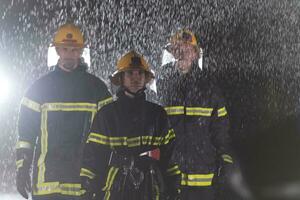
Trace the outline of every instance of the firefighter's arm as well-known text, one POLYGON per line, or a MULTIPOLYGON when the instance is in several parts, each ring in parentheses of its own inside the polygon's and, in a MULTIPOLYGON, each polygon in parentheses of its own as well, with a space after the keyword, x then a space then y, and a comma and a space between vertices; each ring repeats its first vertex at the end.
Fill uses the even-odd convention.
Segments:
POLYGON ((231 141, 230 137, 228 133, 229 129, 229 120, 227 110, 226 108, 224 99, 220 92, 218 88, 215 88, 215 92, 212 98, 215 103, 214 109, 212 114, 211 131, 213 135, 212 141, 217 151, 217 154, 220 164, 232 164, 233 162, 232 154, 231 141))
POLYGON ((213 98, 216 103, 212 115, 212 119, 211 130, 213 134, 212 141, 217 151, 217 159, 216 157, 217 166, 213 180, 213 184, 217 190, 216 194, 219 198, 220 194, 222 196, 223 187, 229 184, 230 178, 232 174, 234 167, 234 163, 233 156, 231 148, 231 141, 228 133, 229 127, 229 123, 228 114, 226 109, 224 100, 220 93, 216 93, 213 98))
POLYGON ((18 126, 18 140, 16 146, 16 161, 17 173, 16 180, 17 188, 19 192, 24 198, 28 199, 28 194, 31 190, 30 173, 33 158, 33 154, 37 136, 39 135, 41 128, 41 101, 39 97, 37 88, 32 87, 21 100, 21 104, 19 113, 18 126))
POLYGON ((105 123, 103 115, 103 112, 99 111, 97 114, 93 122, 92 127, 85 145, 83 157, 81 167, 80 174, 82 186, 89 194, 87 195, 93 195, 98 192, 103 188, 105 183, 106 173, 108 166, 110 151, 109 146, 105 145, 105 140, 103 140, 104 134, 107 132, 105 127, 105 123))
POLYGON ((166 195, 171 197, 175 197, 178 193, 180 185, 180 181, 181 173, 178 166, 176 163, 172 163, 171 160, 172 155, 174 148, 174 142, 176 137, 175 133, 170 124, 168 120, 166 112, 163 109, 163 111, 160 115, 159 123, 161 124, 161 130, 161 134, 164 138, 163 142, 160 146, 160 167, 166 183, 166 195))
POLYGON ((113 100, 113 99, 109 91, 108 90, 107 86, 100 80, 98 80, 97 87, 95 91, 97 92, 98 106, 98 110, 100 110, 103 106, 112 102, 113 100))

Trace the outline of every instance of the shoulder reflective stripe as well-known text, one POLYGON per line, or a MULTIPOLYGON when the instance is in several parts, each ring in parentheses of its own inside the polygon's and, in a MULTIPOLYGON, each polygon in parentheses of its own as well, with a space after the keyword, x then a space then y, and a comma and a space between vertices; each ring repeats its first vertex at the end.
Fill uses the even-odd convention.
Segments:
POLYGON ((59 193, 60 194, 74 196, 81 196, 84 192, 85 191, 81 189, 81 184, 73 183, 68 183, 50 182, 46 182, 48 183, 43 183, 37 184, 34 191, 33 192, 34 195, 43 195, 59 193))
POLYGON ((169 176, 181 174, 181 172, 178 165, 176 165, 172 167, 168 169, 167 168, 167 173, 169 176))
POLYGON ((96 175, 91 171, 85 168, 81 168, 80 172, 80 176, 85 176, 91 179, 94 179, 96 175))
POLYGON ((116 175, 119 169, 120 168, 111 167, 109 170, 108 175, 106 180, 106 184, 104 188, 103 187, 102 191, 106 191, 104 198, 106 200, 108 200, 110 197, 110 191, 116 175))
POLYGON ((212 180, 214 176, 214 174, 213 173, 209 174, 186 174, 182 173, 181 175, 182 179, 181 181, 181 185, 192 186, 210 186, 212 184, 212 180))
POLYGON ((24 159, 20 159, 22 160, 17 160, 16 163, 17 170, 18 169, 20 168, 23 167, 24 159))
POLYGON ((22 148, 27 149, 32 149, 32 147, 31 143, 30 143, 26 141, 18 141, 16 145, 16 149, 24 149, 22 148))
POLYGON ((112 102, 113 102, 113 97, 108 97, 110 98, 107 98, 103 100, 99 101, 98 106, 98 110, 100 110, 103 106, 112 102))
POLYGON ((37 112, 40 112, 41 111, 41 107, 40 104, 34 101, 29 99, 30 98, 24 97, 23 96, 21 103, 21 105, 23 105, 37 112))
POLYGON ((93 112, 97 111, 97 105, 93 103, 73 103, 67 102, 69 103, 46 103, 42 105, 42 109, 44 110, 51 111, 84 111, 93 112))
POLYGON ((186 107, 186 115, 195 116, 211 116, 212 114, 213 108, 209 108, 197 107, 186 107))
POLYGON ((227 111, 225 107, 221 107, 223 108, 218 109, 218 117, 222 117, 227 115, 227 111))
POLYGON ((222 157, 224 161, 229 163, 233 163, 233 160, 231 156, 227 154, 223 154, 222 157))
POLYGON ((179 115, 184 114, 184 106, 170 106, 168 107, 164 107, 164 108, 168 115, 179 115))

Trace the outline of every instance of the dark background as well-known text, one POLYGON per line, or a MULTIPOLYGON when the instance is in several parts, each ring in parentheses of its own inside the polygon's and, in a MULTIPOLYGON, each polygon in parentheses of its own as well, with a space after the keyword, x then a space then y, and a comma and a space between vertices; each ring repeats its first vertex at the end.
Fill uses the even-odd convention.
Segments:
POLYGON ((131 1, 127 0, 114 1, 50 0, 40 1, 36 0, 0 0, 0 72, 5 73, 12 82, 11 94, 8 100, 0 105, 0 192, 14 191, 15 158, 14 147, 17 137, 16 126, 18 109, 22 96, 31 83, 47 72, 47 50, 58 27, 68 21, 79 24, 87 39, 86 43, 91 49, 92 62, 90 71, 108 82, 108 75, 113 72, 118 58, 127 51, 134 48, 143 54, 155 70, 160 66, 162 48, 172 33, 181 28, 188 28, 195 32, 204 49, 204 63, 216 78, 226 97, 228 111, 231 119, 230 133, 237 159, 247 183, 253 191, 259 193, 259 188, 271 185, 300 181, 300 145, 298 128, 300 60, 299 52, 300 12, 300 0, 220 0, 216 1, 202 0, 189 1, 185 0, 168 1, 164 0, 131 1))

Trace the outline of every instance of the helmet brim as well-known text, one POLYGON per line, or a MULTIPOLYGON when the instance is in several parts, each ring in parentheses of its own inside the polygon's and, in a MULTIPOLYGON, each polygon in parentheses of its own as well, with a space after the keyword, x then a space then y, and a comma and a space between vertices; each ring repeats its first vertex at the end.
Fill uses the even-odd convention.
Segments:
MULTIPOLYGON (((113 74, 109 76, 109 78, 111 81, 111 83, 117 86, 120 86, 122 84, 121 75, 123 72, 128 71, 130 70, 116 70, 113 74)), ((145 69, 145 75, 146 77, 145 84, 149 83, 153 78, 154 80, 154 74, 150 71, 146 71, 145 69)))
POLYGON ((68 47, 81 48, 81 49, 85 47, 84 45, 71 43, 53 43, 49 46, 60 47, 68 47))

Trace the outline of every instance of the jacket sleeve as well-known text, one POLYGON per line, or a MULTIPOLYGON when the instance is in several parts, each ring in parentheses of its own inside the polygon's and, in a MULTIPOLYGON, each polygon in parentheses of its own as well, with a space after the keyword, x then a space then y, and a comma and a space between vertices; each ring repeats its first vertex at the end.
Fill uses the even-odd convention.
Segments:
POLYGON ((211 130, 213 135, 213 139, 212 141, 217 151, 218 158, 224 162, 225 163, 233 163, 231 145, 231 141, 228 133, 229 129, 229 123, 228 114, 225 106, 225 102, 223 97, 219 88, 215 87, 213 90, 212 98, 215 103, 214 108, 212 115, 211 130))
POLYGON ((162 169, 162 171, 167 171, 168 167, 169 167, 172 154, 174 146, 175 134, 174 130, 172 129, 171 128, 168 120, 167 117, 166 111, 162 108, 161 113, 159 116, 159 118, 157 120, 160 125, 159 132, 161 133, 161 137, 163 138, 162 142, 160 146, 160 152, 161 156, 160 160, 162 169))
POLYGON ((174 148, 175 142, 175 138, 176 136, 174 130, 172 129, 168 120, 167 114, 165 110, 162 110, 162 113, 158 116, 160 116, 158 120, 161 125, 161 133, 163 138, 164 138, 163 142, 160 147, 160 169, 164 178, 165 186, 166 187, 164 192, 168 195, 176 194, 180 184, 181 177, 181 173, 177 164, 172 162, 172 156, 174 148))
POLYGON ((105 105, 112 102, 113 100, 113 99, 107 87, 103 81, 99 79, 97 79, 97 86, 95 90, 97 92, 98 106, 98 110, 99 110, 105 105))
POLYGON ((84 148, 84 152, 81 167, 80 176, 90 178, 88 179, 93 179, 96 184, 100 187, 97 188, 103 188, 105 183, 106 175, 108 168, 109 159, 111 150, 107 144, 107 140, 105 140, 109 137, 105 134, 107 133, 105 125, 106 124, 103 110, 100 110, 97 114, 93 122, 92 127, 87 140, 86 144, 84 148))
POLYGON ((33 151, 36 141, 36 139, 40 132, 41 128, 41 95, 37 86, 35 83, 26 93, 22 99, 20 108, 19 112, 19 116, 17 128, 18 132, 18 140, 16 146, 17 162, 16 160, 17 169, 24 166, 24 162, 27 162, 27 165, 30 165, 32 161, 32 157, 33 151), (31 160, 26 160, 24 156, 24 151, 29 156, 25 156, 31 160))

